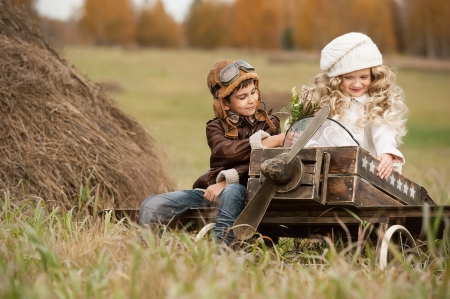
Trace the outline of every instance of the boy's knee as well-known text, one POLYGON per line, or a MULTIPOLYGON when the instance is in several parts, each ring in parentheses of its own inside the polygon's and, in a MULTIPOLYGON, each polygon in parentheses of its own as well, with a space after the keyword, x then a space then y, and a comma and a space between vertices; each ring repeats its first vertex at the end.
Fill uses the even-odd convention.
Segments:
POLYGON ((139 214, 139 223, 142 225, 147 225, 158 222, 156 211, 158 211, 158 204, 157 195, 152 195, 148 197, 147 197, 142 203, 140 207, 139 214))
POLYGON ((245 198, 246 191, 246 187, 242 185, 238 184, 230 184, 229 186, 228 184, 222 192, 221 196, 226 198, 229 197, 236 197, 245 198))

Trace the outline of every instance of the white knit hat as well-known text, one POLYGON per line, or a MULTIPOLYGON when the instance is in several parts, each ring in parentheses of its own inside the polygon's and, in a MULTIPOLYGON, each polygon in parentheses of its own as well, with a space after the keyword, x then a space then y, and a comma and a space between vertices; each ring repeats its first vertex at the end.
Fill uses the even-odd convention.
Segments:
POLYGON ((382 64, 382 56, 377 47, 369 37, 365 34, 352 32, 338 37, 325 46, 321 53, 320 67, 322 71, 326 72, 329 77, 332 77, 367 68, 378 66, 382 64))

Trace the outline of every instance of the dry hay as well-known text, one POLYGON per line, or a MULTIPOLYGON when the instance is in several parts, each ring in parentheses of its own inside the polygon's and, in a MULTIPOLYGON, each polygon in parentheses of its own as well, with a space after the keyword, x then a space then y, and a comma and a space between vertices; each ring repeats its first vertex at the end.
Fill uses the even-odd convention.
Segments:
POLYGON ((137 207, 147 195, 173 190, 174 185, 165 172, 161 161, 160 150, 155 141, 137 122, 122 112, 112 100, 106 95, 100 86, 91 82, 65 61, 44 40, 42 36, 25 15, 6 1, 0 1, 0 186, 0 199, 6 190, 12 193, 14 199, 37 197, 58 205, 71 206, 77 204, 80 199, 80 186, 85 185, 90 175, 89 188, 93 197, 96 193, 101 200, 101 206, 130 207, 137 207))

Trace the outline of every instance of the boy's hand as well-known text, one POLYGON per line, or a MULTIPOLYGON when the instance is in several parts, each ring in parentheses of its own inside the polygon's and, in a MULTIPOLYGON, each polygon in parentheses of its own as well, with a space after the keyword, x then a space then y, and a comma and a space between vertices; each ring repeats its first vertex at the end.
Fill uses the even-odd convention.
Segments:
POLYGON ((377 175, 382 179, 388 178, 391 174, 393 169, 393 156, 390 154, 382 154, 376 158, 380 159, 380 163, 377 168, 377 175))
POLYGON ((218 183, 211 185, 205 190, 204 197, 205 199, 210 201, 215 202, 215 201, 217 197, 222 191, 226 186, 226 182, 225 180, 218 183))
POLYGON ((262 139, 261 144, 266 147, 268 148, 272 148, 279 147, 283 146, 284 139, 285 137, 285 133, 281 133, 281 134, 270 136, 266 138, 262 139))

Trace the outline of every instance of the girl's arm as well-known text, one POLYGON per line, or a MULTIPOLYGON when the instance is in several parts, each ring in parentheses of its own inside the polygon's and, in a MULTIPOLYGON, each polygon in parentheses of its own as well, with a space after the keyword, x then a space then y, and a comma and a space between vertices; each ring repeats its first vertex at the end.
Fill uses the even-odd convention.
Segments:
POLYGON ((401 169, 401 166, 405 163, 405 159, 403 155, 397 148, 396 135, 395 131, 390 128, 388 124, 383 124, 379 126, 371 126, 372 139, 378 158, 381 162, 377 169, 379 177, 383 179, 389 177, 394 167, 401 169))

